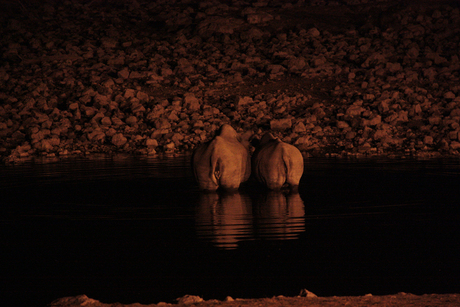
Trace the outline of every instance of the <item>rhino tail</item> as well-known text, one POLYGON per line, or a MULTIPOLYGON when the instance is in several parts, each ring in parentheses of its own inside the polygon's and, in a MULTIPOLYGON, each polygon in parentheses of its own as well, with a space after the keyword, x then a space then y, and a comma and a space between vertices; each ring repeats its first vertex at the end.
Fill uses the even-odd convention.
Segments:
POLYGON ((289 176, 290 169, 292 168, 291 165, 292 162, 290 157, 289 153, 283 145, 282 147, 282 159, 284 164, 284 168, 286 179, 287 180, 289 176))
POLYGON ((221 177, 222 174, 221 169, 221 160, 217 155, 213 153, 211 156, 211 172, 210 176, 215 185, 219 186, 219 181, 221 177))

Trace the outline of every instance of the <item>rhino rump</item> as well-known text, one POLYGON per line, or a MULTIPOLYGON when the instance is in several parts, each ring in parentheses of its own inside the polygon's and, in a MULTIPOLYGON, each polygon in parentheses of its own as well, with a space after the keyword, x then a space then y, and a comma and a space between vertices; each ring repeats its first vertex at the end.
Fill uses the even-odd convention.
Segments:
POLYGON ((221 187, 226 190, 233 190, 238 189, 241 183, 249 179, 250 173, 250 160, 248 150, 236 139, 228 139, 217 135, 213 140, 206 144, 201 145, 195 152, 192 159, 195 177, 201 189, 213 191, 221 187))
POLYGON ((257 181, 263 184, 268 188, 272 190, 278 190, 287 185, 292 189, 296 189, 298 186, 304 170, 303 158, 299 150, 294 146, 283 142, 279 140, 272 140, 263 144, 255 151, 252 161, 254 177, 255 177, 257 181))

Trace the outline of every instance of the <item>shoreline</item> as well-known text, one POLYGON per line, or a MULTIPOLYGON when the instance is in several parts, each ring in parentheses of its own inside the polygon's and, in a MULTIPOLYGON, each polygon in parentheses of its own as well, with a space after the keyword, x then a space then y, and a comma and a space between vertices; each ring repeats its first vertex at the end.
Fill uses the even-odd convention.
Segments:
POLYGON ((162 302, 155 304, 147 304, 133 303, 129 304, 113 303, 103 303, 94 299, 89 298, 85 295, 62 298, 54 301, 48 306, 53 307, 77 307, 81 306, 92 307, 156 307, 179 306, 221 307, 269 306, 273 307, 290 306, 294 307, 309 306, 335 307, 342 306, 384 306, 388 307, 393 306, 431 307, 444 306, 460 306, 460 294, 429 294, 417 295, 406 293, 400 293, 392 295, 383 295, 375 296, 371 294, 361 296, 323 297, 319 297, 308 291, 303 296, 292 297, 278 296, 271 298, 245 299, 234 299, 228 296, 225 301, 211 300, 204 300, 198 296, 187 295, 178 299, 178 304, 171 304, 162 302))

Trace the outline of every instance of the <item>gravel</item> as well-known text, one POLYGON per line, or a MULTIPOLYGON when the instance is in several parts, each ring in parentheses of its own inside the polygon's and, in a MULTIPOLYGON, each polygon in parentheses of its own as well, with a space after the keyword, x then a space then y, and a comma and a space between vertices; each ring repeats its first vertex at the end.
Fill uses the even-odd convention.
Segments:
POLYGON ((0 158, 5 163, 17 163, 36 157, 62 157, 80 155, 125 153, 154 156, 189 153, 199 144, 210 138, 223 123, 230 123, 240 133, 251 132, 258 135, 270 130, 284 141, 296 145, 305 156, 367 157, 371 156, 460 157, 460 9, 457 1, 387 1, 355 0, 267 1, 180 0, 176 1, 110 0, 23 1, 1 0, 0 12, 0 158))

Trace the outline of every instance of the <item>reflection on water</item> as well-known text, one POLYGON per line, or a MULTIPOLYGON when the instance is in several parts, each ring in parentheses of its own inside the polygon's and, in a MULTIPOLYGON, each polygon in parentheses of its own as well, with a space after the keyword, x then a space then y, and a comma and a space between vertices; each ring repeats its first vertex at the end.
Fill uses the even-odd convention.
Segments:
POLYGON ((243 240, 260 239, 275 239, 279 240, 294 239, 305 230, 305 211, 303 202, 298 193, 284 193, 280 191, 272 191, 259 194, 253 204, 249 195, 242 193, 201 193, 196 212, 196 227, 198 236, 206 240, 211 240, 218 247, 226 249, 233 249, 238 247, 238 242, 243 240))
POLYGON ((261 191, 247 186, 237 194, 201 194, 193 179, 188 156, 165 159, 150 159, 127 157, 92 159, 72 159, 46 164, 31 163, 18 166, 0 166, 0 286, 3 302, 15 302, 9 306, 45 306, 56 298, 84 294, 104 302, 139 303, 174 302, 175 298, 188 294, 199 295, 206 299, 223 299, 228 295, 234 297, 269 297, 277 295, 297 295, 304 287, 320 296, 378 294, 390 294, 402 291, 414 293, 458 293, 460 289, 460 241, 458 189, 460 185, 460 164, 459 160, 407 161, 360 161, 307 159, 298 195, 261 191))
POLYGON ((248 239, 252 238, 252 203, 248 196, 237 193, 201 193, 199 203, 197 207, 196 222, 197 235, 203 238, 209 238, 214 242, 216 246, 231 249, 237 247, 237 242, 243 239, 248 239))
POLYGON ((282 239, 296 239, 300 233, 305 232, 305 211, 304 204, 299 194, 300 193, 285 193, 278 191, 271 191, 266 194, 261 194, 256 204, 254 212, 256 228, 255 228, 259 237, 265 238, 282 239))

